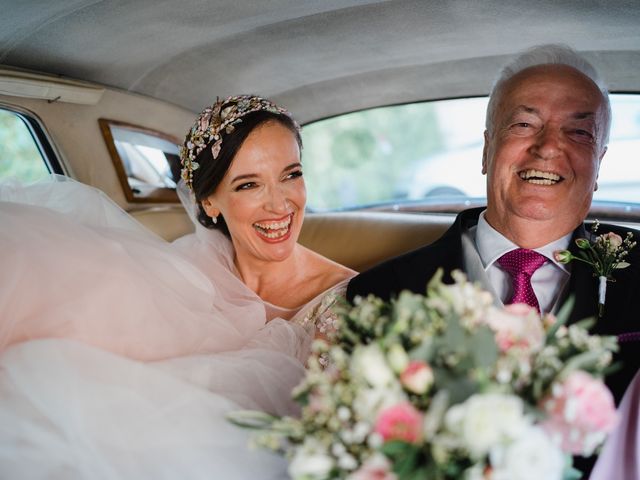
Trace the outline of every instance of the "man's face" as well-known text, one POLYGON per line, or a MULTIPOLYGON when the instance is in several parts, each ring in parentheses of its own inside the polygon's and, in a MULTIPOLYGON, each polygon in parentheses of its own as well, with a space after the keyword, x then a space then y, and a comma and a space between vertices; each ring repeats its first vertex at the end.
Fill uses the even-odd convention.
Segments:
POLYGON ((487 191, 488 203, 486 219, 497 230, 514 241, 515 229, 551 227, 559 238, 573 230, 587 215, 595 188, 600 162, 607 148, 602 145, 605 107, 601 92, 590 79, 571 67, 556 65, 544 65, 530 68, 518 73, 508 81, 499 100, 492 130, 485 132, 485 143, 483 157, 483 173, 487 174, 487 191))

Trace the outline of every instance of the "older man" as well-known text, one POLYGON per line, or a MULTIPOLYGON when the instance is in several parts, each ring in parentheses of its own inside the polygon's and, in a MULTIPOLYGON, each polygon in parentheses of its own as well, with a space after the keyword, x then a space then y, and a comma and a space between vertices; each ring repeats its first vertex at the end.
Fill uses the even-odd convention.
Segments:
MULTIPOLYGON (((611 117, 608 95, 593 67, 571 49, 558 46, 543 46, 530 50, 505 67, 491 94, 487 115, 482 170, 487 176, 487 207, 461 212, 450 229, 436 242, 382 264, 354 278, 348 286, 348 298, 371 293, 387 299, 404 289, 424 293, 426 283, 439 267, 445 268, 447 280, 452 269, 459 269, 494 293, 497 303, 526 302, 545 312, 555 312, 571 293, 577 301, 570 321, 596 316, 598 299, 597 278, 589 265, 577 262, 562 266, 554 258, 553 252, 568 248, 576 251, 574 239, 589 236, 583 222, 588 212, 597 181, 600 164, 606 151, 611 117)), ((604 315, 596 324, 594 333, 619 335, 622 349, 617 357, 625 366, 606 380, 618 402, 637 369, 639 356, 633 354, 634 340, 640 339, 640 248, 635 248, 629 257, 630 268, 615 271, 615 282, 608 285, 604 315)), ((599 233, 614 232, 624 236, 627 229, 601 224, 599 233)))

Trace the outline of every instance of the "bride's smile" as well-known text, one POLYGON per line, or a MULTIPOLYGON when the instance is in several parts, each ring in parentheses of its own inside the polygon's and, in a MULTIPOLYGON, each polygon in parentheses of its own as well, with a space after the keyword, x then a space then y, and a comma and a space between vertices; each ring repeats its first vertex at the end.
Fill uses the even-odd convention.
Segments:
POLYGON ((257 222, 253 225, 259 236, 268 242, 280 242, 288 239, 291 231, 290 228, 294 214, 292 213, 279 220, 268 220, 257 222))

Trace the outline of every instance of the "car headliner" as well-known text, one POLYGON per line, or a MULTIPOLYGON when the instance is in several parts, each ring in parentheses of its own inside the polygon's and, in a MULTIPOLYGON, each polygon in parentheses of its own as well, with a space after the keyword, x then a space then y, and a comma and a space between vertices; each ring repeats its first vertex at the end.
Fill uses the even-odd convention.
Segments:
POLYGON ((215 97, 239 93, 257 93, 274 99, 291 109, 302 122, 369 107, 428 99, 487 94, 500 65, 513 53, 539 43, 566 43, 584 53, 604 74, 612 91, 640 91, 640 4, 637 0, 609 2, 584 0, 447 1, 295 0, 246 1, 234 0, 108 0, 4 1, 0 18, 0 63, 95 82, 167 101, 197 112, 215 97))

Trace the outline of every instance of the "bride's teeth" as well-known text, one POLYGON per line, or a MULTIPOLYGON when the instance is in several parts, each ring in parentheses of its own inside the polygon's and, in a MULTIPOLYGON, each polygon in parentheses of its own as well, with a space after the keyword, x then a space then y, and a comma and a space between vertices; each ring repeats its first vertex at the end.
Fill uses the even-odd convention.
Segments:
POLYGON ((540 185, 552 185, 556 183, 561 180, 561 177, 557 174, 550 172, 545 172, 537 170, 531 169, 530 170, 526 170, 519 173, 520 178, 529 182, 530 183, 540 185))
POLYGON ((267 223, 255 223, 254 226, 262 235, 268 238, 272 239, 281 237, 287 234, 290 225, 292 220, 292 216, 291 215, 284 220, 279 222, 267 223))

